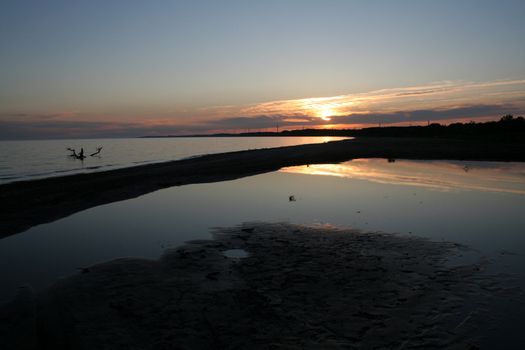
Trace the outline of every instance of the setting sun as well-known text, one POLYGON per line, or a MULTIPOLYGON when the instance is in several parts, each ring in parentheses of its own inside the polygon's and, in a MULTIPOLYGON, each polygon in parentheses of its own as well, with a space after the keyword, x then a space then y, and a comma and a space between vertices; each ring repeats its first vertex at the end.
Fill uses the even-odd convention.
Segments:
POLYGON ((317 112, 317 116, 321 118, 321 119, 325 121, 329 121, 331 120, 331 116, 333 116, 337 113, 331 108, 324 107, 324 108, 318 110, 317 112))

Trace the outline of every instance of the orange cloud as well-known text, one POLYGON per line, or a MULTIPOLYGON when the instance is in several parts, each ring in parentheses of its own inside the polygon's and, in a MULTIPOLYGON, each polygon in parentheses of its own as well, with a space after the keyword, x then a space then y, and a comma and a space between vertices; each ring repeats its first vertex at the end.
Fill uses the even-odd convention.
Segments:
POLYGON ((482 82, 477 83, 469 82, 458 82, 448 81, 419 86, 385 89, 367 92, 326 97, 320 97, 266 102, 243 107, 237 113, 244 116, 265 115, 297 116, 302 115, 318 117, 337 116, 353 114, 382 113, 387 113, 400 110, 407 110, 451 108, 477 104, 496 104, 514 103, 518 100, 525 105, 525 80, 504 80, 500 81, 482 82))

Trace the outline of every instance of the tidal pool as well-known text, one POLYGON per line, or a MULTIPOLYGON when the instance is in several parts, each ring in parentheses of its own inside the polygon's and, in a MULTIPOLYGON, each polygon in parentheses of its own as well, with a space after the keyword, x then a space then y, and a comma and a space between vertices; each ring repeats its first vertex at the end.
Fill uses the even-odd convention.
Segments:
POLYGON ((51 284, 58 278, 72 274, 84 267, 118 257, 129 256, 156 258, 166 249, 193 239, 211 238, 210 228, 235 225, 250 221, 276 222, 281 221, 302 224, 345 226, 366 231, 378 231, 426 237, 433 240, 445 240, 465 244, 500 267, 506 267, 525 282, 525 165, 517 163, 432 161, 388 161, 384 159, 359 159, 341 164, 330 164, 285 168, 278 172, 264 174, 231 181, 169 188, 133 199, 96 207, 54 222, 34 227, 27 231, 0 240, 0 277, 2 281, 0 301, 5 301, 12 297, 18 287, 29 284, 37 290, 51 284))

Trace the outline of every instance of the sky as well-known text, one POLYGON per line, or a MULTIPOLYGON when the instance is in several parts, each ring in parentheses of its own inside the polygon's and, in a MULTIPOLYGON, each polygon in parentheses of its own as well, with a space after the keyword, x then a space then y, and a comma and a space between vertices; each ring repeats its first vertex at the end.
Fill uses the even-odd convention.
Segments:
POLYGON ((505 114, 523 115, 525 107, 525 1, 497 0, 384 1, 374 0, 268 0, 178 1, 88 0, 47 1, 3 0, 0 6, 0 139, 106 137, 251 131, 312 127, 327 128, 425 124, 429 122, 481 121, 498 119, 505 114))

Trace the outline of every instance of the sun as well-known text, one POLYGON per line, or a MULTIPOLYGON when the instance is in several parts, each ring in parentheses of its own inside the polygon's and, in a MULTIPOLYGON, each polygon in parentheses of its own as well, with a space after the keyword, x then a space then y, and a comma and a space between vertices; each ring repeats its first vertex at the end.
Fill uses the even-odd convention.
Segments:
POLYGON ((325 107, 317 111, 317 114, 322 120, 326 121, 330 121, 331 120, 331 116, 335 115, 336 113, 333 109, 325 107))

